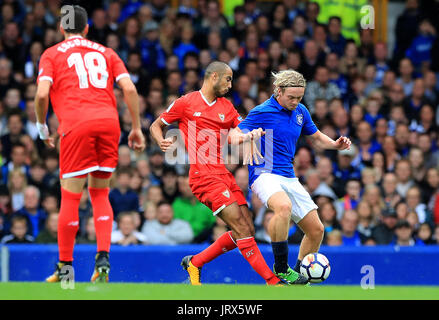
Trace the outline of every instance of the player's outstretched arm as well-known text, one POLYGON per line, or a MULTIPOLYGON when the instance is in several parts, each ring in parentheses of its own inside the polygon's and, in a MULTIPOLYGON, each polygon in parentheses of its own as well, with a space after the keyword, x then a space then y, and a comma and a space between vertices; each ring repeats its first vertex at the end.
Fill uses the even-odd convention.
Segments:
POLYGON ((118 84, 121 88, 123 92, 125 102, 130 112, 132 121, 132 128, 128 137, 128 143, 129 147, 141 152, 145 149, 145 139, 141 129, 140 121, 139 106, 139 98, 137 93, 137 89, 129 77, 122 77, 118 82, 118 84))
POLYGON ((257 140, 262 136, 265 135, 265 130, 264 132, 262 128, 255 129, 247 133, 243 133, 239 127, 237 127, 232 129, 229 133, 228 138, 228 143, 233 145, 237 145, 242 143, 246 141, 257 140))
POLYGON ((55 148, 54 139, 49 136, 49 131, 46 122, 46 118, 48 109, 49 101, 49 95, 50 89, 52 82, 48 80, 41 80, 37 86, 37 90, 34 101, 35 101, 35 112, 37 120, 37 127, 39 132, 39 136, 49 148, 55 148))
POLYGON ((160 117, 159 117, 152 123, 149 129, 151 136, 156 142, 160 148, 163 152, 166 152, 173 143, 173 142, 172 138, 169 138, 165 139, 163 133, 163 128, 167 125, 163 122, 162 122, 160 117))
POLYGON ((315 144, 325 149, 333 149, 340 150, 349 149, 351 145, 351 142, 349 138, 341 136, 336 140, 335 141, 329 137, 325 134, 318 130, 317 132, 310 136, 315 144))

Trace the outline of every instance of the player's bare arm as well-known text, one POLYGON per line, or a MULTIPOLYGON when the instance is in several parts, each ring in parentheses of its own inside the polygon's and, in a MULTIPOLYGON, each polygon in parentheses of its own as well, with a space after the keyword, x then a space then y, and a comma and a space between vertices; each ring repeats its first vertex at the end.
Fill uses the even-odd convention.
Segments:
POLYGON ((40 139, 42 139, 47 146, 51 148, 55 148, 54 139, 49 136, 49 131, 46 122, 46 118, 48 109, 49 101, 49 95, 50 89, 52 82, 48 80, 43 80, 38 83, 37 90, 35 97, 35 110, 37 121, 37 125, 40 139))
POLYGON ((163 136, 163 128, 167 125, 161 121, 160 117, 159 117, 152 123, 149 129, 150 133, 152 137, 156 142, 162 151, 165 152, 169 149, 173 142, 172 138, 167 138, 166 140, 163 136))
POLYGON ((312 140, 312 142, 316 144, 316 145, 325 149, 333 149, 340 150, 349 149, 351 144, 351 140, 349 138, 342 136, 340 137, 336 140, 335 141, 319 130, 317 132, 310 136, 312 140))
POLYGON ((123 92, 125 102, 127 105, 131 115, 132 123, 132 128, 130 133, 128 137, 128 143, 129 147, 135 150, 140 152, 145 149, 145 139, 141 129, 139 111, 139 100, 136 88, 130 78, 124 77, 119 80, 118 84, 121 88, 123 92))
POLYGON ((233 145, 237 145, 242 143, 244 147, 243 150, 243 166, 248 164, 253 165, 253 163, 259 165, 259 159, 264 159, 258 148, 255 142, 262 137, 261 136, 265 135, 265 131, 261 128, 255 129, 247 133, 243 133, 239 126, 231 130, 228 136, 228 142, 233 145))

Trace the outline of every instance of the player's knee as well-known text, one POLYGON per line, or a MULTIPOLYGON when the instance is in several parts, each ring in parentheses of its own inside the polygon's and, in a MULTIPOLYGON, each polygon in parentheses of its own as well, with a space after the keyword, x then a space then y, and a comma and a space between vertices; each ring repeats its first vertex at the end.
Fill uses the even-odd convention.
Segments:
POLYGON ((277 210, 275 210, 275 214, 276 214, 283 219, 288 220, 291 218, 291 212, 292 208, 291 203, 285 202, 283 203, 281 203, 277 208, 277 210))
POLYGON ((314 225, 309 235, 307 236, 309 237, 316 241, 320 241, 323 239, 324 231, 324 226, 320 221, 314 225))

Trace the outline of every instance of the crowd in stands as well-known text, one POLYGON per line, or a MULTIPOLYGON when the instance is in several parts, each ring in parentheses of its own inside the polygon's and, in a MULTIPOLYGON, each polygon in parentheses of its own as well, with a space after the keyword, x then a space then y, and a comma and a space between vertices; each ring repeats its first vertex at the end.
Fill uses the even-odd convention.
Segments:
MULTIPOLYGON (((177 97, 200 88, 205 67, 213 60, 227 62, 234 72, 233 87, 228 97, 244 119, 250 110, 272 95, 271 72, 292 68, 304 74, 308 85, 303 102, 320 130, 335 140, 340 136, 348 136, 354 142, 350 150, 336 151, 312 147, 306 137, 300 138, 294 162, 295 172, 319 207, 319 215, 325 227, 324 244, 336 246, 393 245, 439 245, 439 48, 437 8, 424 6, 416 0, 408 0, 404 11, 396 20, 394 49, 383 42, 374 42, 372 29, 357 29, 357 40, 343 36, 343 18, 325 15, 325 0, 313 1, 286 0, 266 3, 248 0, 234 7, 230 17, 221 13, 219 1, 198 0, 196 8, 191 0, 181 0, 175 9, 165 0, 137 1, 130 0, 116 1, 81 1, 89 14, 89 39, 114 49, 123 60, 139 93, 142 128, 147 139, 147 150, 139 155, 126 146, 131 120, 120 89, 114 88, 120 119, 121 133, 118 167, 113 176, 110 197, 115 219, 112 243, 119 245, 210 243, 227 230, 227 226, 194 197, 189 186, 187 158, 183 155, 177 165, 170 163, 150 138, 148 127, 177 97)), ((57 224, 60 201, 58 149, 48 149, 38 137, 34 107, 39 58, 45 49, 63 40, 58 28, 58 20, 62 0, 5 0, 0 2, 0 164, 0 243, 56 243, 57 224)), ((234 161, 226 164, 246 196, 254 217, 257 241, 269 244, 270 239, 266 231, 268 222, 273 215, 249 189, 247 168, 234 161)), ((77 243, 95 243, 96 238, 89 196, 84 190, 79 211, 80 222, 77 243)), ((299 244, 304 233, 291 222, 289 243, 299 244)), ((58 121, 50 109, 48 120, 50 132, 56 136, 58 121)))

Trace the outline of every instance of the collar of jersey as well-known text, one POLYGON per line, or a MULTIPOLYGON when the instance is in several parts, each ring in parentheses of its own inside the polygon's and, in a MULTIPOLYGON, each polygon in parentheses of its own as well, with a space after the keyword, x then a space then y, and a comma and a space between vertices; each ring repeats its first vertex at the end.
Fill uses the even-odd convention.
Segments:
POLYGON ((288 111, 288 110, 281 106, 278 102, 274 96, 273 94, 270 99, 271 101, 272 106, 273 106, 280 111, 284 110, 287 111, 288 111))
POLYGON ((216 103, 217 100, 215 99, 213 102, 209 103, 201 91, 200 89, 199 92, 202 98, 205 102, 207 105, 212 106, 216 103))
POLYGON ((83 37, 79 35, 75 35, 71 36, 65 40, 68 40, 76 38, 81 38, 82 40, 83 37))

